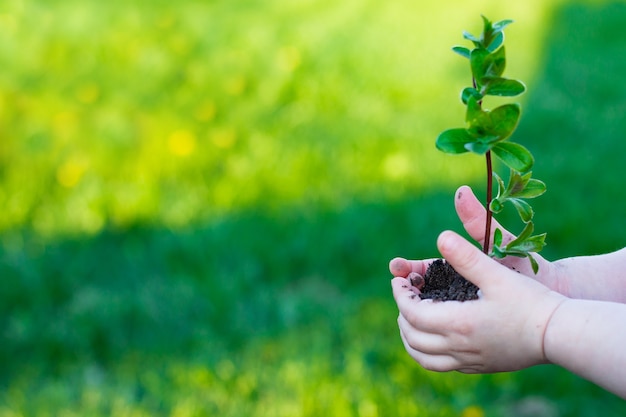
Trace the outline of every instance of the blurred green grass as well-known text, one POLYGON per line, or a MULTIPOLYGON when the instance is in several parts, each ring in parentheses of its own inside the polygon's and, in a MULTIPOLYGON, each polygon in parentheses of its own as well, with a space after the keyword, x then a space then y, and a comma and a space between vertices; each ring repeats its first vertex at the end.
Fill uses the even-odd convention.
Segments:
POLYGON ((560 369, 545 366, 513 374, 473 376, 424 372, 406 356, 398 338, 386 264, 392 256, 433 257, 435 236, 444 228, 459 228, 450 203, 455 187, 466 182, 480 189, 481 161, 438 154, 432 143, 438 131, 461 122, 463 107, 454 100, 468 77, 464 62, 449 51, 464 30, 479 31, 479 15, 517 20, 508 33, 510 74, 527 82, 523 120, 517 135, 537 155, 536 176, 546 181, 550 191, 535 202, 538 230, 549 232, 548 258, 602 252, 623 246, 622 236, 607 234, 622 222, 621 175, 626 91, 623 85, 626 6, 618 2, 531 2, 512 4, 451 2, 446 8, 436 2, 304 1, 286 5, 278 1, 92 2, 7 1, 0 8, 0 225, 0 242, 0 415, 344 416, 569 415, 623 415, 623 402, 560 369))

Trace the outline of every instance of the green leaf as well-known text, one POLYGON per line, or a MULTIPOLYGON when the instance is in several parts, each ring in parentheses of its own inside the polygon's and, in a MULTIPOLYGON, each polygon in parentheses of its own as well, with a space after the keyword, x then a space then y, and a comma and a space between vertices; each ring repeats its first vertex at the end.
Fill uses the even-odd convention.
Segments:
POLYGON ((475 95, 470 95, 467 100, 466 121, 470 126, 475 125, 482 125, 488 122, 489 117, 485 111, 481 107, 475 95))
POLYGON ((465 145, 476 140, 468 133, 467 129, 461 128, 457 128, 455 129, 450 129, 443 132, 437 137, 436 144, 437 149, 447 153, 458 154, 469 152, 465 145))
POLYGON ((483 20, 483 31, 481 35, 481 45, 487 49, 487 46, 492 43, 493 39, 493 35, 494 35, 491 21, 483 15, 481 15, 481 16, 483 20))
POLYGON ((470 33, 466 31, 463 32, 463 37, 468 40, 469 40, 473 43, 476 48, 478 48, 480 47, 482 43, 481 39, 480 39, 476 37, 470 33))
POLYGON ((503 236, 502 232, 500 228, 496 228, 493 238, 493 245, 491 250, 490 255, 498 259, 503 259, 506 255, 505 250, 502 246, 502 242, 503 236))
POLYGON ((545 240, 546 234, 544 233, 539 235, 531 236, 534 230, 534 226, 532 222, 528 222, 520 234, 512 241, 508 243, 505 249, 507 253, 511 254, 518 253, 539 252, 545 245, 545 240))
POLYGON ((506 192, 507 197, 515 196, 525 188, 532 174, 531 172, 521 175, 518 171, 511 170, 510 172, 509 181, 507 185, 506 192))
POLYGON ((529 253, 527 256, 531 264, 532 269, 535 275, 538 271, 539 270, 539 266, 537 262, 533 256, 529 253))
POLYGON ((472 72, 473 78, 475 79, 478 88, 482 87, 481 81, 487 74, 485 73, 486 69, 485 61, 490 54, 486 49, 480 48, 476 48, 471 51, 470 56, 470 64, 472 72))
POLYGON ((475 140, 475 141, 468 143, 465 144, 465 148, 469 151, 476 154, 480 155, 484 155, 487 151, 491 150, 492 146, 490 143, 483 142, 479 140, 475 140))
POLYGON ((502 231, 498 228, 495 229, 493 240, 494 238, 494 246, 500 247, 502 243, 502 240, 503 236, 502 231))
POLYGON ((491 133, 498 136, 502 139, 509 137, 515 129, 518 123, 521 113, 521 109, 519 105, 515 103, 510 103, 497 107, 488 113, 492 123, 491 133))
POLYGON ((526 223, 526 224, 524 228, 516 238, 507 245, 507 248, 511 249, 512 248, 516 247, 517 244, 524 241, 531 236, 534 230, 534 224, 531 222, 526 223))
POLYGON ((514 206, 523 222, 526 223, 530 222, 533 218, 534 212, 530 204, 523 200, 518 198, 508 198, 507 201, 510 201, 514 206))
POLYGON ((532 178, 532 172, 530 171, 522 175, 518 171, 511 170, 508 183, 504 195, 507 198, 511 197, 518 198, 534 198, 543 194, 546 190, 546 186, 542 181, 532 178))
MULTIPOLYGON (((494 144, 504 139, 510 135, 517 124, 520 112, 518 104, 508 104, 497 108, 492 111, 484 111, 474 96, 470 96, 467 103, 466 122, 469 124, 468 133, 484 145, 489 145, 489 149, 494 144)), ((486 150, 476 151, 482 154, 486 150)))
POLYGON ((504 34, 500 32, 500 33, 495 34, 495 35, 489 44, 485 45, 485 47, 489 52, 493 52, 494 51, 502 45, 504 41, 504 34))
POLYGON ((493 146, 492 150, 497 157, 510 168, 520 172, 527 172, 533 167, 534 159, 529 151, 521 145, 510 142, 501 142, 493 146))
POLYGON ((464 57, 469 59, 470 57, 470 50, 467 48, 460 46, 456 46, 451 49, 454 51, 454 52, 464 57))
POLYGON ((521 253, 538 252, 542 250, 545 245, 545 241, 546 233, 543 234, 532 236, 522 241, 518 242, 514 245, 508 244, 506 248, 507 252, 509 250, 509 246, 511 246, 510 250, 515 251, 521 253))
POLYGON ((509 97, 516 96, 525 92, 526 88, 524 84, 517 80, 507 79, 499 77, 484 77, 482 81, 485 86, 483 94, 486 95, 509 97))
POLYGON ((492 30, 492 22, 485 16, 481 14, 481 17, 483 21, 483 34, 487 34, 491 32, 492 30))
POLYGON ((537 197, 541 195, 546 192, 546 187, 545 183, 539 180, 530 178, 526 184, 523 189, 510 195, 519 198, 533 198, 537 197))
MULTIPOLYGON (((506 64, 505 48, 506 47, 502 46, 493 52, 488 54, 483 61, 483 77, 500 77, 504 72, 506 64)), ((484 84, 484 79, 480 82, 484 84)))
POLYGON ((501 32, 503 31, 505 27, 514 22, 513 20, 507 19, 506 20, 502 20, 492 24, 492 29, 495 32, 501 32))
POLYGON ((478 102, 483 99, 483 97, 480 93, 479 91, 474 88, 470 87, 464 88, 461 94, 461 99, 464 104, 467 105, 471 96, 474 98, 476 102, 478 102))
MULTIPOLYGON (((504 36, 503 29, 507 26, 514 21, 510 20, 503 20, 498 22, 494 23, 489 22, 489 26, 485 23, 484 27, 486 32, 488 29, 488 34, 485 35, 483 43, 485 48, 491 52, 495 51, 496 49, 504 43, 504 36)), ((485 20, 484 15, 482 20, 485 20)))
POLYGON ((506 257, 507 255, 503 249, 498 246, 493 245, 490 255, 491 256, 497 259, 502 259, 506 257))
POLYGON ((492 213, 497 214, 501 212, 502 211, 504 207, 500 201, 496 198, 491 201, 489 205, 489 209, 492 213))
POLYGON ((506 188, 505 189, 504 183, 500 176, 494 171, 492 174, 493 178, 495 179, 498 186, 497 198, 498 198, 504 193, 506 188))

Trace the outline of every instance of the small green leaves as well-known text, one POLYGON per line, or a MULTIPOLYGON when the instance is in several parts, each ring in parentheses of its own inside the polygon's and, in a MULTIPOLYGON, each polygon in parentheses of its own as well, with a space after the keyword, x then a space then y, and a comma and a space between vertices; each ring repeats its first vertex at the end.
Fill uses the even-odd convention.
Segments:
MULTIPOLYGON (((498 21, 492 25, 492 29, 495 33, 499 33, 503 31, 505 27, 514 22, 513 21, 513 20, 508 19, 506 20, 498 21)), ((485 16, 482 16, 484 21, 485 20, 485 16)))
POLYGON ((466 122, 470 126, 466 129, 459 128, 447 130, 438 136, 436 143, 437 148, 448 153, 458 154, 469 151, 482 155, 493 149, 498 148, 497 152, 502 155, 502 159, 507 165, 511 164, 515 167, 526 167, 525 171, 532 167, 532 157, 528 158, 529 153, 524 154, 525 148, 519 149, 520 145, 511 147, 506 144, 502 147, 500 143, 507 139, 514 131, 518 123, 521 111, 518 104, 505 104, 491 111, 487 111, 482 109, 474 94, 476 90, 465 89, 470 95, 467 100, 466 122))
POLYGON ((470 57, 470 50, 467 48, 460 46, 456 46, 452 48, 453 51, 464 57, 469 59, 470 57))
POLYGON ((470 97, 475 98, 479 103, 486 95, 505 97, 511 97, 519 95, 525 92, 526 88, 524 84, 521 81, 508 79, 499 77, 485 77, 483 80, 485 84, 480 91, 473 87, 467 87, 462 90, 461 97, 463 104, 467 105, 470 97))
POLYGON ((497 49, 504 41, 504 28, 514 22, 511 20, 504 20, 497 22, 493 24, 484 16, 482 16, 484 24, 483 37, 483 43, 488 51, 493 51, 497 49))
POLYGON ((461 95, 461 97, 463 104, 467 105, 470 98, 474 98, 476 102, 480 102, 483 98, 484 97, 479 91, 472 87, 468 87, 464 89, 463 88, 461 95))
POLYGON ((503 142, 495 145, 492 149, 495 155, 506 165, 516 171, 525 172, 531 169, 534 163, 534 159, 531 153, 524 147, 516 143, 508 142, 503 142))
POLYGON ((513 97, 522 94, 526 89, 525 85, 520 81, 516 80, 507 79, 499 77, 486 77, 482 79, 485 84, 484 94, 487 95, 507 97, 513 97))
MULTIPOLYGON (((477 48, 472 50, 470 54, 470 63, 472 74, 478 88, 482 86, 481 80, 487 75, 487 67, 489 66, 489 62, 485 62, 490 56, 489 51, 483 48, 477 48)), ((494 76, 498 76, 502 74, 488 74, 494 76)))
POLYGON ((498 189, 497 196, 490 202, 489 209, 494 213, 498 213, 503 209, 505 202, 510 202, 516 209, 521 219, 525 223, 531 222, 534 213, 531 206, 524 199, 534 198, 543 194, 546 190, 546 186, 542 181, 531 178, 532 171, 522 175, 517 171, 511 169, 508 184, 505 186, 503 181, 494 171, 493 176, 496 181, 498 189))
POLYGON ((521 111, 519 104, 513 103, 501 105, 492 110, 483 108, 483 101, 487 96, 514 97, 526 92, 526 87, 522 81, 505 78, 503 75, 507 64, 504 43, 504 29, 513 21, 503 20, 493 23, 483 15, 483 31, 479 37, 465 31, 463 37, 473 43, 474 49, 458 46, 451 48, 454 52, 469 60, 472 77, 472 85, 463 89, 461 93, 461 101, 467 106, 465 118, 466 127, 445 130, 437 138, 436 145, 438 149, 448 153, 457 154, 472 152, 487 157, 488 176, 492 176, 491 153, 497 156, 510 170, 508 185, 494 172, 493 176, 499 189, 496 198, 491 198, 491 189, 488 185, 488 217, 501 212, 508 203, 515 208, 525 227, 517 238, 503 246, 501 229, 496 229, 493 238, 494 245, 489 244, 489 232, 485 232, 484 250, 492 246, 491 256, 498 258, 509 256, 529 257, 533 272, 537 273, 539 266, 532 254, 541 250, 545 244, 545 234, 533 235, 534 225, 532 221, 534 214, 532 207, 526 200, 543 194, 546 189, 544 182, 531 178, 531 169, 535 161, 529 150, 519 144, 508 141, 520 121, 521 111))
POLYGON ((492 52, 498 48, 504 41, 504 28, 514 22, 511 20, 503 20, 492 24, 485 16, 481 16, 483 20, 483 32, 480 37, 476 37, 465 31, 463 35, 465 39, 472 41, 477 48, 482 47, 492 52))
POLYGON ((505 48, 504 45, 491 54, 487 49, 479 48, 472 50, 469 54, 471 70, 475 83, 475 89, 483 96, 487 95, 512 97, 521 94, 526 90, 525 86, 521 81, 509 79, 502 77, 506 64, 505 48))
POLYGON ((538 264, 531 254, 541 251, 545 245, 545 233, 538 235, 532 235, 534 230, 534 226, 532 222, 528 222, 518 237, 511 241, 506 246, 502 246, 502 233, 500 229, 496 229, 494 236, 494 244, 491 255, 495 258, 501 259, 507 256, 526 257, 530 260, 532 269, 535 274, 538 272, 538 264))
POLYGON ((457 129, 450 129, 443 132, 439 135, 436 141, 436 147, 441 151, 452 154, 458 154, 468 152, 466 145, 475 139, 468 133, 467 129, 459 128, 457 129))
POLYGON ((483 85, 485 77, 500 77, 504 72, 506 65, 506 60, 505 47, 503 45, 494 52, 481 48, 474 49, 470 54, 470 59, 472 72, 479 85, 483 85))
POLYGON ((525 225, 523 230, 518 237, 503 247, 502 242, 502 233, 498 228, 494 234, 494 245, 492 251, 492 255, 497 258, 502 258, 509 255, 529 258, 534 272, 537 273, 538 265, 535 260, 529 253, 534 252, 539 252, 545 244, 546 234, 532 236, 534 228, 532 221, 534 213, 530 204, 523 199, 538 197, 546 191, 546 186, 542 181, 531 178, 532 173, 521 174, 515 170, 511 170, 508 183, 505 187, 503 180, 494 172, 494 177, 498 186, 498 195, 491 201, 489 208, 491 212, 498 213, 503 209, 506 202, 510 202, 514 206, 525 225))
POLYGON ((489 113, 489 117, 491 124, 488 129, 492 134, 497 136, 502 140, 508 138, 513 132, 517 126, 521 113, 521 107, 516 103, 510 103, 497 107, 489 113))

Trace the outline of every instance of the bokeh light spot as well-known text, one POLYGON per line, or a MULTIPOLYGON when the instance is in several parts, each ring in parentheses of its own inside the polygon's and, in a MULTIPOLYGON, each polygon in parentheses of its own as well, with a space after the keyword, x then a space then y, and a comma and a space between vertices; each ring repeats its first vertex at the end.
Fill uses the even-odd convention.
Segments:
POLYGON ((463 417, 484 417, 485 414, 483 409, 481 407, 474 405, 473 405, 464 409, 461 415, 463 417))
POLYGON ((171 153, 177 156, 183 157, 192 154, 196 147, 197 140, 193 132, 188 130, 182 129, 174 132, 169 136, 168 143, 168 147, 171 153))
POLYGON ((84 174, 86 170, 86 164, 82 161, 70 159, 64 163, 59 167, 57 171, 56 176, 58 183, 67 188, 71 188, 76 186, 80 181, 84 174))
POLYGON ((411 171, 411 162, 408 156, 404 153, 393 153, 384 158, 382 164, 382 169, 384 174, 388 179, 395 180, 400 180, 404 179, 408 176, 411 171))

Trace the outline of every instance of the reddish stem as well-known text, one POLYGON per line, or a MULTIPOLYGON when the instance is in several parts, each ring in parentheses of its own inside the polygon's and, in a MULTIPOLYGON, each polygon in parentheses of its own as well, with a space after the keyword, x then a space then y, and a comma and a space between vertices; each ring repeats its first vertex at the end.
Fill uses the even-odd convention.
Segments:
MULTIPOLYGON (((486 206, 485 204, 486 211, 485 234, 484 236, 483 251, 487 255, 489 251, 491 232, 490 234, 491 228, 492 218, 493 214, 490 210, 490 204, 492 199, 493 177, 491 151, 487 151, 485 155, 486 156, 487 174, 487 187, 486 206)), ((472 76, 472 83, 474 88, 477 88, 477 84, 476 79, 472 76)), ((478 103, 479 107, 483 108, 482 107, 482 99, 478 103)))
POLYGON ((490 203, 492 199, 493 177, 491 151, 487 151, 485 155, 486 156, 487 174, 487 186, 486 209, 486 214, 485 231, 483 249, 484 254, 488 254, 489 251, 491 232, 492 213, 490 209, 490 203))

